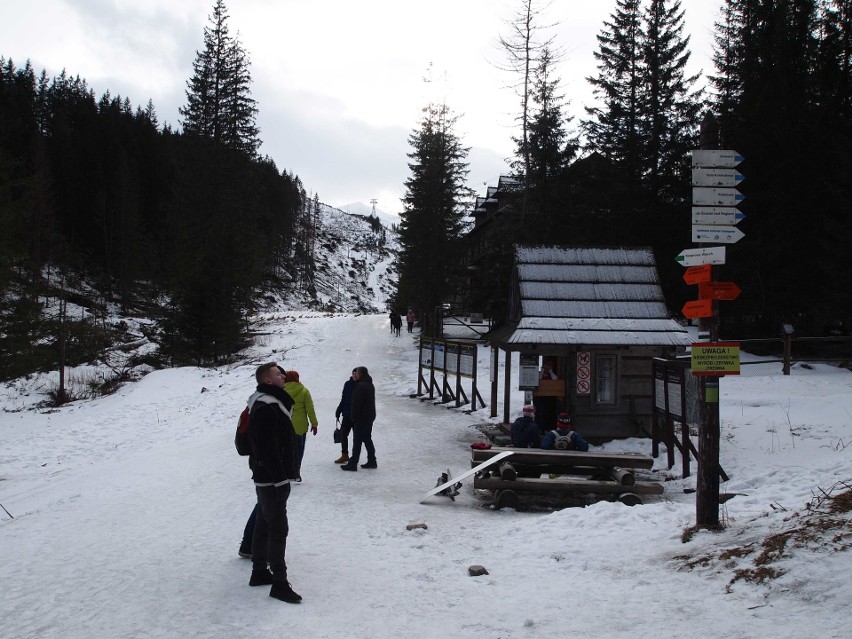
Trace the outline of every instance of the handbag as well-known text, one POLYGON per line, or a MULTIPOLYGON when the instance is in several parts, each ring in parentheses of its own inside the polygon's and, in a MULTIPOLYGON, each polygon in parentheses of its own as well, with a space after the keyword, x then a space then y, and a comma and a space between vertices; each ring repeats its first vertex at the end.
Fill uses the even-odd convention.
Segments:
POLYGON ((335 428, 334 432, 333 433, 334 443, 340 444, 341 440, 341 432, 339 428, 335 428))

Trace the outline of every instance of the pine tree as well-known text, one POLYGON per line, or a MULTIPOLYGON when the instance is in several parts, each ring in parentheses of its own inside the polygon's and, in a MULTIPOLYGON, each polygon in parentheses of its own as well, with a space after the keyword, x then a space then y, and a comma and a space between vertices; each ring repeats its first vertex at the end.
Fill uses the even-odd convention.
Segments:
POLYGON ((459 285, 461 266, 460 234, 463 230, 464 209, 472 194, 464 183, 468 172, 466 158, 470 149, 463 146, 454 130, 457 119, 446 105, 429 104, 424 110, 424 117, 418 128, 408 137, 412 151, 408 154, 411 176, 406 180, 399 234, 401 249, 399 257, 399 278, 396 298, 397 304, 414 309, 427 331, 432 329, 432 314, 435 307, 452 298, 459 285))
POLYGON ((598 62, 598 75, 587 78, 600 105, 586 108, 589 118, 581 123, 589 150, 596 151, 618 164, 625 175, 627 183, 638 189, 642 175, 643 141, 641 118, 646 104, 643 86, 642 49, 644 38, 641 19, 640 0, 617 0, 615 9, 597 37, 599 49, 593 54, 598 62))
POLYGON ((643 82, 646 98, 642 116, 645 183, 650 193, 667 202, 682 201, 688 196, 690 177, 687 165, 689 151, 697 146, 697 134, 700 103, 697 95, 691 88, 698 79, 697 75, 686 77, 685 68, 690 56, 688 36, 684 36, 684 14, 679 0, 651 0, 644 14, 643 82))
POLYGON ((729 266, 745 292, 729 309, 729 314, 762 318, 766 330, 774 330, 781 321, 792 321, 802 333, 820 330, 827 319, 852 313, 849 251, 845 248, 852 240, 848 226, 850 182, 850 117, 838 96, 849 91, 849 76, 837 71, 843 67, 843 37, 834 37, 833 29, 844 30, 840 23, 825 23, 848 11, 849 3, 820 0, 793 0, 784 3, 767 0, 727 0, 717 28, 716 75, 712 77, 723 143, 728 148, 734 148, 746 157, 743 210, 750 220, 744 229, 747 236, 741 243, 749 248, 729 266), (797 267, 790 255, 819 255, 806 270, 797 267))
MULTIPOLYGON (((577 152, 578 144, 576 137, 570 137, 564 126, 572 121, 563 114, 563 97, 559 92, 559 78, 553 74, 553 60, 549 47, 544 47, 538 59, 534 72, 531 94, 532 105, 527 144, 529 177, 528 186, 531 192, 530 210, 548 216, 555 214, 558 204, 555 200, 554 187, 561 178, 566 168, 577 152)), ((515 139, 520 151, 524 144, 523 139, 515 139)))
POLYGON ((251 79, 248 55, 238 40, 230 35, 228 27, 228 14, 223 0, 216 0, 209 21, 203 32, 204 50, 197 53, 193 66, 193 75, 187 82, 187 104, 180 109, 181 121, 185 133, 207 138, 255 157, 260 143, 256 124, 257 106, 250 92, 251 79))

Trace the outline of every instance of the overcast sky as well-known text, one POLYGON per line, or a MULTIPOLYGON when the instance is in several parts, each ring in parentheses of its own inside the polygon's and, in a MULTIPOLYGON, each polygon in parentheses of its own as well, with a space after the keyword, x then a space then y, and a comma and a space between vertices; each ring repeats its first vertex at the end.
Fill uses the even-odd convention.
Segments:
MULTIPOLYGON (((469 185, 480 193, 506 171, 506 159, 512 155, 518 100, 510 88, 511 77, 499 67, 505 58, 497 43, 500 34, 508 34, 506 23, 520 6, 520 0, 357 0, 226 0, 231 34, 237 36, 251 57, 252 95, 258 102, 263 155, 271 156, 280 170, 296 172, 309 192, 318 194, 322 202, 344 208, 348 203, 378 201, 378 209, 397 214, 408 174, 408 136, 420 121, 422 108, 431 100, 444 100, 459 117, 456 131, 469 148, 469 185)), ((36 71, 56 75, 64 69, 85 79, 98 97, 106 91, 129 98, 135 107, 153 100, 160 122, 179 128, 178 108, 184 104, 186 85, 214 0, 4 0, 0 30, 0 55, 21 65, 29 58, 36 71)), ((556 69, 575 125, 593 99, 586 77, 595 73, 596 36, 616 6, 615 0, 555 0, 541 22, 558 24, 550 32, 565 54, 556 69)), ((722 0, 682 0, 692 50, 691 71, 711 72, 712 29, 722 0)))

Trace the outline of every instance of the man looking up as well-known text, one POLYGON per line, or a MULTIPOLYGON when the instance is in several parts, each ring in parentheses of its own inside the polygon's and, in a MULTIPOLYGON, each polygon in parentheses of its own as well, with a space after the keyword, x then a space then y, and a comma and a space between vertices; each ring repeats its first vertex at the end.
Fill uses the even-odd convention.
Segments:
POLYGON ((285 556, 288 531, 287 502, 290 492, 290 480, 296 477, 294 457, 294 431, 291 419, 292 398, 283 389, 285 378, 275 362, 259 366, 256 372, 257 390, 248 400, 250 415, 249 435, 252 450, 250 460, 258 501, 257 517, 252 542, 252 571, 249 586, 271 585, 270 596, 289 603, 299 603, 302 597, 293 591, 287 579, 285 556))

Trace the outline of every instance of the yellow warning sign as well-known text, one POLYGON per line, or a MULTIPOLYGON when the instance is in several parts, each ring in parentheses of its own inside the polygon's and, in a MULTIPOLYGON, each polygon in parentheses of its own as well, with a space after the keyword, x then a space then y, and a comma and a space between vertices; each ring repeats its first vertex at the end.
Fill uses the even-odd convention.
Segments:
POLYGON ((691 368, 693 375, 707 375, 711 376, 740 375, 740 344, 735 342, 719 342, 715 343, 692 343, 691 368))

